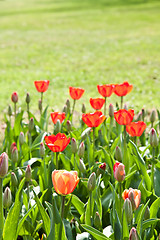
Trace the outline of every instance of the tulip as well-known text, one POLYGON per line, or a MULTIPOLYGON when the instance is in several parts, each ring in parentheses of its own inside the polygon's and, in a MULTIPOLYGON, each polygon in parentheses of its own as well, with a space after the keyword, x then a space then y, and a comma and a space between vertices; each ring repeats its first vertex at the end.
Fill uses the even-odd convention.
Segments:
POLYGON ((4 178, 8 171, 8 156, 4 151, 0 156, 0 178, 4 178))
POLYGON ((11 99, 13 103, 17 103, 18 101, 18 93, 17 92, 13 92, 11 96, 11 99))
POLYGON ((54 126, 54 134, 56 134, 60 132, 61 130, 61 124, 59 119, 57 119, 57 121, 55 125, 54 126))
POLYGON ((151 147, 156 148, 158 145, 158 140, 156 131, 153 127, 150 132, 150 143, 151 147))
POLYGON ((137 121, 139 122, 132 122, 126 126, 126 131, 133 137, 141 136, 145 129, 146 129, 147 125, 142 121, 137 121))
POLYGON ((10 104, 8 107, 8 114, 10 118, 12 115, 12 108, 10 104))
POLYGON ((44 93, 43 92, 47 91, 49 84, 49 80, 41 80, 37 81, 34 81, 35 86, 38 92, 44 93))
POLYGON ((33 131, 34 127, 34 120, 32 116, 29 121, 28 128, 30 133, 33 131))
POLYGON ((23 145, 24 143, 24 134, 25 133, 21 132, 20 131, 19 140, 20 145, 23 145))
POLYGON ((96 175, 94 171, 89 177, 87 185, 89 191, 92 192, 94 189, 96 185, 96 175))
POLYGON ((130 229, 129 240, 138 240, 139 239, 137 233, 137 231, 133 226, 131 230, 130 229))
POLYGON ((70 112, 70 100, 68 99, 66 100, 67 112, 70 112))
POLYGON ((78 156, 81 158, 84 156, 85 148, 84 142, 81 142, 79 146, 78 152, 78 156))
POLYGON ((11 184, 13 187, 17 187, 18 185, 18 181, 16 176, 14 172, 11 172, 11 184))
POLYGON ((84 102, 82 105, 82 113, 86 113, 86 108, 84 102))
POLYGON ((18 151, 17 147, 14 147, 11 153, 11 158, 14 164, 18 161, 18 151))
POLYGON ((122 197, 124 200, 128 198, 129 198, 130 202, 131 200, 132 208, 133 210, 137 209, 139 207, 141 199, 141 191, 139 190, 130 188, 128 191, 128 189, 124 190, 123 194, 122 192, 122 197))
POLYGON ((66 135, 63 133, 59 133, 56 135, 45 136, 45 141, 50 150, 54 152, 61 152, 66 148, 70 141, 70 138, 67 139, 66 135))
POLYGON ((70 120, 67 120, 66 125, 67 130, 70 132, 72 127, 71 128, 71 124, 70 120))
POLYGON ((129 93, 133 88, 133 85, 131 85, 127 82, 125 82, 121 84, 115 84, 114 91, 114 92, 116 95, 121 97, 121 109, 123 106, 123 97, 129 93))
POLYGON ((13 142, 10 147, 10 152, 12 153, 13 148, 17 146, 15 142, 13 142))
POLYGON ((131 123, 133 119, 134 115, 134 111, 133 109, 129 109, 128 111, 124 109, 120 109, 120 110, 114 112, 114 116, 116 121, 117 121, 118 124, 122 125, 126 125, 131 123))
POLYGON ((132 207, 131 200, 130 202, 129 198, 126 198, 124 202, 123 209, 124 207, 124 211, 126 215, 126 217, 128 224, 131 222, 133 216, 132 207))
POLYGON ((121 162, 116 162, 113 167, 114 176, 115 178, 118 182, 122 182, 124 180, 125 176, 125 168, 124 164, 120 163, 121 162))
POLYGON ((82 119, 88 127, 98 127, 102 122, 103 124, 103 121, 107 118, 101 113, 103 112, 97 111, 93 113, 90 113, 82 114, 82 119))
POLYGON ((99 165, 100 170, 101 168, 104 172, 106 168, 106 163, 105 162, 99 165))
POLYGON ((12 202, 12 196, 11 191, 9 187, 6 187, 6 188, 3 195, 3 204, 4 208, 9 208, 11 206, 12 202))
POLYGON ((31 180, 32 174, 30 165, 28 165, 25 172, 25 176, 26 182, 29 182, 31 180))
POLYGON ((92 107, 93 108, 97 111, 98 110, 100 110, 103 106, 105 102, 105 99, 101 98, 90 98, 90 103, 92 107))
POLYGON ((73 100, 79 100, 82 96, 83 95, 85 90, 81 88, 69 87, 69 91, 70 95, 73 100))
POLYGON ((116 147, 115 155, 115 159, 120 162, 122 161, 122 152, 119 146, 116 147))
POLYGON ((144 220, 150 219, 150 210, 148 206, 147 207, 144 214, 144 220))
POLYGON ((114 117, 114 109, 113 104, 110 104, 109 107, 109 115, 111 118, 114 117))
POLYGON ((65 112, 61 113, 57 112, 53 112, 52 111, 51 116, 52 121, 55 125, 56 124, 58 119, 60 122, 61 124, 66 117, 65 114, 65 112))
POLYGON ((29 104, 31 100, 30 97, 29 93, 27 93, 26 96, 26 103, 29 104))
POLYGON ((67 105, 64 105, 62 112, 64 112, 67 116, 68 110, 67 109, 67 105))
POLYGON ((151 125, 153 128, 153 124, 156 119, 156 111, 154 110, 152 110, 150 116, 151 125))
POLYGON ((79 181, 78 174, 76 171, 69 171, 71 172, 64 170, 54 170, 52 173, 52 180, 54 188, 57 193, 62 195, 66 195, 72 193, 76 187, 79 181))
POLYGON ((41 159, 42 158, 45 156, 45 147, 43 143, 43 141, 40 145, 40 150, 39 151, 41 159))
POLYGON ((102 225, 101 219, 99 214, 97 211, 95 214, 94 221, 94 225, 96 229, 100 229, 102 225))
POLYGON ((79 166, 80 172, 85 173, 86 172, 86 168, 84 163, 82 159, 80 159, 79 162, 79 166))
POLYGON ((78 151, 77 146, 77 144, 75 138, 72 138, 71 141, 71 149, 73 154, 74 154, 78 151))

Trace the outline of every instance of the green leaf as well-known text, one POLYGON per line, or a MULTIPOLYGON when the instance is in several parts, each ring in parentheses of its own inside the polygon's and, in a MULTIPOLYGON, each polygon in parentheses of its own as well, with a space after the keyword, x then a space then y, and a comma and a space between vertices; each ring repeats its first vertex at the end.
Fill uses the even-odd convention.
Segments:
POLYGON ((160 198, 159 198, 155 200, 152 204, 150 208, 150 218, 156 218, 157 217, 157 213, 159 209, 160 203, 160 198))
POLYGON ((128 240, 129 236, 129 233, 128 224, 126 216, 125 211, 123 211, 123 215, 122 218, 123 216, 122 222, 123 220, 122 225, 122 239, 123 239, 127 238, 128 240))
POLYGON ((145 211, 148 205, 150 200, 148 200, 146 204, 144 205, 146 206, 143 206, 140 216, 138 220, 137 227, 137 231, 139 234, 140 236, 142 232, 142 224, 144 216, 145 211))
POLYGON ((44 125, 45 125, 47 119, 47 115, 48 105, 47 105, 41 116, 40 123, 41 130, 42 129, 44 129, 44 125))
POLYGON ((21 121, 22 122, 23 111, 17 114, 14 126, 14 133, 16 137, 19 136, 20 132, 23 130, 22 127, 21 121))
POLYGON ((54 218, 53 213, 53 207, 50 203, 46 202, 45 203, 48 209, 50 217, 50 231, 49 235, 47 239, 50 240, 52 240, 54 235, 55 235, 55 227, 53 219, 54 218))
POLYGON ((45 209, 39 199, 33 189, 34 197, 35 195, 35 200, 37 204, 39 210, 42 217, 43 221, 44 228, 47 235, 48 236, 50 232, 50 220, 48 215, 45 209))
POLYGON ((84 204, 76 195, 72 194, 72 203, 79 213, 81 216, 84 212, 84 204))
POLYGON ((5 222, 3 233, 3 240, 16 240, 18 224, 19 222, 19 218, 22 204, 21 203, 21 193, 25 182, 25 178, 24 177, 20 183, 19 188, 16 195, 15 202, 12 206, 8 214, 7 218, 5 222))
POLYGON ((36 149, 40 144, 42 142, 43 142, 45 135, 46 137, 46 132, 41 132, 36 138, 32 144, 31 149, 32 150, 36 149))
POLYGON ((31 158, 31 159, 23 163, 25 164, 22 165, 26 166, 30 165, 32 169, 36 167, 39 167, 41 165, 42 159, 38 158, 31 158))
POLYGON ((142 231, 143 231, 148 228, 152 226, 150 225, 156 224, 159 220, 160 222, 160 219, 155 218, 157 219, 152 218, 154 219, 150 219, 143 221, 142 227, 142 231))
POLYGON ((112 240, 110 238, 106 237, 103 233, 92 227, 88 225, 84 224, 80 225, 89 233, 96 239, 99 240, 112 240))

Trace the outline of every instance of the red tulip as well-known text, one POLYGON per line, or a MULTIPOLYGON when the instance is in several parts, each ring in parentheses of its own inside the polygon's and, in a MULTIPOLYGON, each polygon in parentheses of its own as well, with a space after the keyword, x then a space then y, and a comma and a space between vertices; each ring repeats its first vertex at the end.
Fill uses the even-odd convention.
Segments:
POLYGON ((81 98, 85 90, 81 88, 69 87, 69 92, 72 99, 77 100, 81 98))
POLYGON ((71 172, 64 170, 54 170, 52 173, 52 179, 53 185, 55 189, 55 191, 59 194, 66 195, 72 193, 76 187, 79 181, 78 175, 77 171, 69 171, 71 172))
POLYGON ((99 165, 100 170, 101 169, 105 171, 106 167, 106 163, 105 162, 99 165))
POLYGON ((101 98, 90 98, 90 103, 92 107, 96 110, 100 110, 103 106, 105 102, 105 99, 101 98))
POLYGON ((43 92, 47 91, 49 84, 49 80, 41 80, 37 81, 34 81, 35 86, 38 92, 43 92))
POLYGON ((141 136, 145 129, 146 129, 146 125, 143 121, 139 121, 137 122, 132 122, 126 126, 126 130, 132 137, 137 136, 141 136))
POLYGON ((101 113, 103 112, 97 111, 93 113, 90 113, 82 114, 82 119, 88 127, 98 127, 102 122, 103 124, 103 121, 107 118, 101 113))
POLYGON ((51 114, 51 118, 54 124, 56 124, 58 119, 59 121, 60 119, 60 122, 61 124, 66 117, 65 114, 65 112, 61 113, 57 112, 52 112, 51 114))
POLYGON ((12 102, 17 103, 18 101, 18 93, 17 92, 13 92, 11 96, 11 98, 12 102))
POLYGON ((118 124, 122 125, 126 125, 131 123, 133 119, 134 115, 134 111, 133 109, 129 109, 128 111, 125 109, 120 109, 119 111, 115 111, 114 113, 114 117, 118 124))
POLYGON ((61 152, 66 148, 70 141, 70 138, 67 139, 66 135, 63 133, 59 133, 56 135, 45 136, 45 141, 50 150, 54 152, 61 152))
POLYGON ((133 89, 133 85, 131 85, 127 82, 125 82, 121 84, 115 84, 114 91, 114 92, 117 96, 121 96, 121 97, 126 95, 133 89))
POLYGON ((133 210, 137 209, 139 206, 141 199, 141 191, 136 189, 129 188, 129 191, 128 189, 124 190, 123 194, 122 192, 122 197, 124 200, 128 198, 129 198, 130 202, 131 200, 133 210))
POLYGON ((110 97, 113 92, 114 88, 114 85, 112 84, 107 84, 105 85, 97 85, 98 92, 104 97, 110 97))
POLYGON ((116 162, 113 167, 114 176, 117 181, 120 182, 124 180, 125 176, 125 168, 124 164, 120 163, 121 162, 116 162))

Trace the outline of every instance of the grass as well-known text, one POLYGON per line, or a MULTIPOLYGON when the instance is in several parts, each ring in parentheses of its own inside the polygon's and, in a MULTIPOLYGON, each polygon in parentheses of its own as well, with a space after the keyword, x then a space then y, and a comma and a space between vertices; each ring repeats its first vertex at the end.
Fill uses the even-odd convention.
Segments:
MULTIPOLYGON (((125 99, 128 105, 139 111, 142 107, 150 109, 159 107, 160 94, 160 30, 159 26, 160 18, 160 1, 124 0, 101 0, 97 1, 93 0, 29 0, 25 1, 17 0, 0 1, 0 68, 1 98, 0 110, 6 109, 10 101, 11 93, 16 90, 19 94, 19 105, 25 107, 25 96, 28 91, 32 99, 31 111, 36 111, 40 95, 35 89, 33 80, 50 79, 50 86, 47 93, 45 93, 45 104, 49 104, 51 109, 57 110, 61 111, 66 100, 69 96, 68 87, 73 86, 83 87, 86 90, 84 95, 77 105, 79 111, 83 101, 90 112, 89 97, 98 97, 97 84, 120 83, 127 80, 134 85, 134 89, 125 99)), ((112 95, 109 101, 114 103, 120 100, 117 96, 112 95)))

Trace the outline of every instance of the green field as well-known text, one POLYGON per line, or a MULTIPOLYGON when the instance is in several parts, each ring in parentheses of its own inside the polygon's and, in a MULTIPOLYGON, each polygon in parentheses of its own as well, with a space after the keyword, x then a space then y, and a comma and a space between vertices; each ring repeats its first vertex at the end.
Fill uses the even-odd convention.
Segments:
MULTIPOLYGON (((5 0, 0 2, 0 67, 1 101, 0 110, 6 109, 10 101, 10 96, 12 92, 16 90, 19 94, 19 106, 25 107, 25 96, 27 91, 31 94, 32 102, 31 110, 35 112, 37 107, 37 103, 40 96, 34 86, 34 80, 46 79, 50 80, 50 87, 44 97, 45 104, 49 103, 50 109, 59 110, 61 111, 66 100, 69 96, 68 87, 73 86, 82 87, 86 90, 83 98, 79 101, 78 110, 80 110, 80 103, 85 102, 90 112, 91 108, 88 103, 89 97, 99 97, 96 84, 119 83, 127 80, 134 85, 134 90, 124 99, 130 107, 134 107, 137 111, 144 107, 148 109, 159 107, 160 97, 160 1, 122 0, 59 0, 55 1, 51 0, 5 0)), ((120 99, 113 94, 109 101, 114 103, 120 99)))

